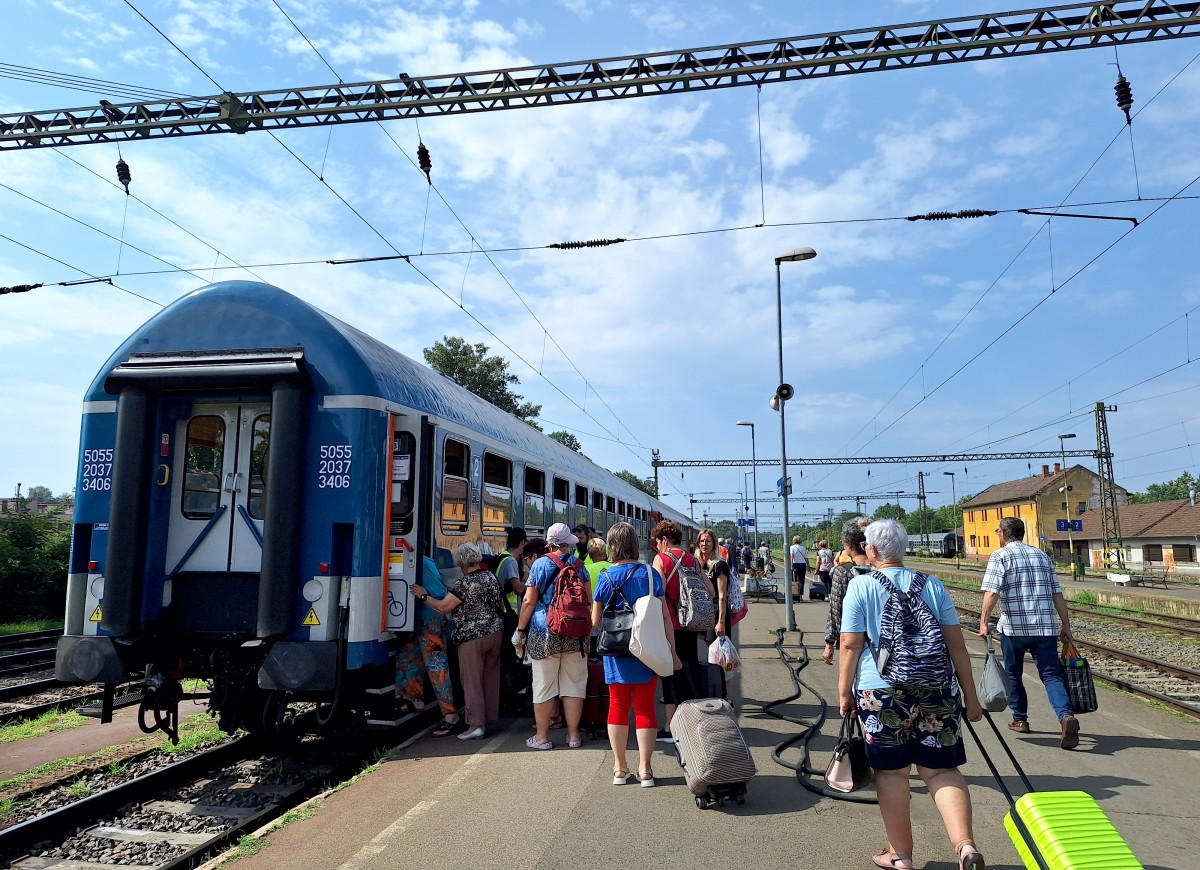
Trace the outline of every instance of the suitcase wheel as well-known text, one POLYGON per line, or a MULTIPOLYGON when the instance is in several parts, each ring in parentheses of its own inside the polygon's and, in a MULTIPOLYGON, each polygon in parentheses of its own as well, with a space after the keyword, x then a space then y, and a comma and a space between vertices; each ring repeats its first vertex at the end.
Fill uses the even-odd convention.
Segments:
POLYGON ((695 800, 697 807, 703 810, 707 808, 709 804, 709 800, 705 797, 701 796, 696 796, 695 800))

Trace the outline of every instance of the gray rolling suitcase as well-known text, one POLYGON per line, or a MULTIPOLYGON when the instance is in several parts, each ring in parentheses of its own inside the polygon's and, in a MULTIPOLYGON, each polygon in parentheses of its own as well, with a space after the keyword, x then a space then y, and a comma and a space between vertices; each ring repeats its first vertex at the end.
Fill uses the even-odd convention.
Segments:
POLYGON ((670 725, 677 756, 698 807, 704 810, 712 801, 721 807, 727 798, 743 804, 747 784, 757 771, 731 705, 718 697, 684 702, 678 706, 670 725))

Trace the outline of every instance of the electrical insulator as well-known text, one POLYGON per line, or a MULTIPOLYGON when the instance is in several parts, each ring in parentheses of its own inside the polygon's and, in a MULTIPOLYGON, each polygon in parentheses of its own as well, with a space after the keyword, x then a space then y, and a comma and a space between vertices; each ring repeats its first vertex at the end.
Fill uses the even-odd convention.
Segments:
POLYGON ((427 148, 422 141, 419 144, 417 153, 419 166, 426 176, 429 183, 431 184, 431 177, 430 175, 432 167, 431 159, 427 148))
POLYGON ((1127 124, 1131 124, 1131 114, 1130 112, 1133 102, 1131 86, 1124 76, 1119 74, 1114 89, 1118 106, 1124 113, 1127 120, 1127 124))
POLYGON ((129 195, 129 185, 131 182, 131 173, 128 164, 121 158, 116 165, 117 174, 118 180, 124 187, 126 194, 129 195))

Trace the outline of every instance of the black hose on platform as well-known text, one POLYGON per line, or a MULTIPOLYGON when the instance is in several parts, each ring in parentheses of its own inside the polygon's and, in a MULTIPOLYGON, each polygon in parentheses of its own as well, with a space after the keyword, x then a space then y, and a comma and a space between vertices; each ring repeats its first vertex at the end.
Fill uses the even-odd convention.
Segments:
POLYGON ((820 693, 800 678, 800 673, 810 662, 808 651, 803 639, 805 633, 799 632, 801 656, 795 656, 786 651, 783 646, 786 630, 781 628, 776 631, 777 638, 774 646, 783 662, 787 667, 795 689, 792 694, 761 705, 764 714, 803 727, 801 732, 786 739, 777 745, 772 753, 772 760, 782 766, 795 771, 799 783, 807 790, 821 796, 843 801, 868 804, 878 804, 877 798, 857 793, 842 793, 825 788, 823 784, 824 771, 811 768, 808 744, 819 732, 827 717, 828 702, 820 693), (820 703, 820 715, 814 720, 808 720, 776 712, 774 708, 798 700, 805 689, 820 703), (802 754, 799 763, 788 762, 781 757, 783 753, 798 744, 802 754))

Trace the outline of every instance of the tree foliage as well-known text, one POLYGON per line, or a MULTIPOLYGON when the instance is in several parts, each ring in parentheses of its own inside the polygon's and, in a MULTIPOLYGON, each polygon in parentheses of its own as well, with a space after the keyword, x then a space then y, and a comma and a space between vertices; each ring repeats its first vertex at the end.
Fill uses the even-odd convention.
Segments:
POLYGON ((872 519, 896 519, 903 522, 907 513, 902 506, 898 504, 893 505, 889 502, 879 506, 872 515, 872 519))
POLYGON ((20 504, 18 510, 4 515, 0 522, 0 600, 5 602, 5 619, 46 618, 61 616, 64 606, 71 537, 69 524, 64 521, 59 511, 33 513, 22 509, 20 504))
POLYGON ((481 398, 526 422, 540 414, 541 406, 524 401, 523 397, 514 393, 511 388, 519 384, 519 378, 508 371, 508 362, 498 355, 488 356, 489 347, 481 343, 469 344, 460 337, 444 336, 442 340, 423 350, 424 359, 429 366, 481 398))
POLYGON ((56 501, 54 494, 50 488, 43 486, 33 486, 28 489, 25 497, 31 501, 42 504, 49 503, 56 501))
POLYGON ((1140 504, 1180 499, 1189 497, 1189 490, 1195 487, 1196 479, 1189 472, 1185 471, 1177 479, 1162 483, 1149 485, 1144 493, 1130 493, 1129 502, 1133 504, 1140 504))
POLYGON ((629 483, 652 497, 657 498, 658 494, 657 488, 653 477, 643 479, 626 470, 614 472, 616 476, 629 483))
POLYGON ((548 437, 557 441, 577 453, 581 452, 581 445, 577 437, 573 434, 563 431, 558 431, 549 433, 548 437))

